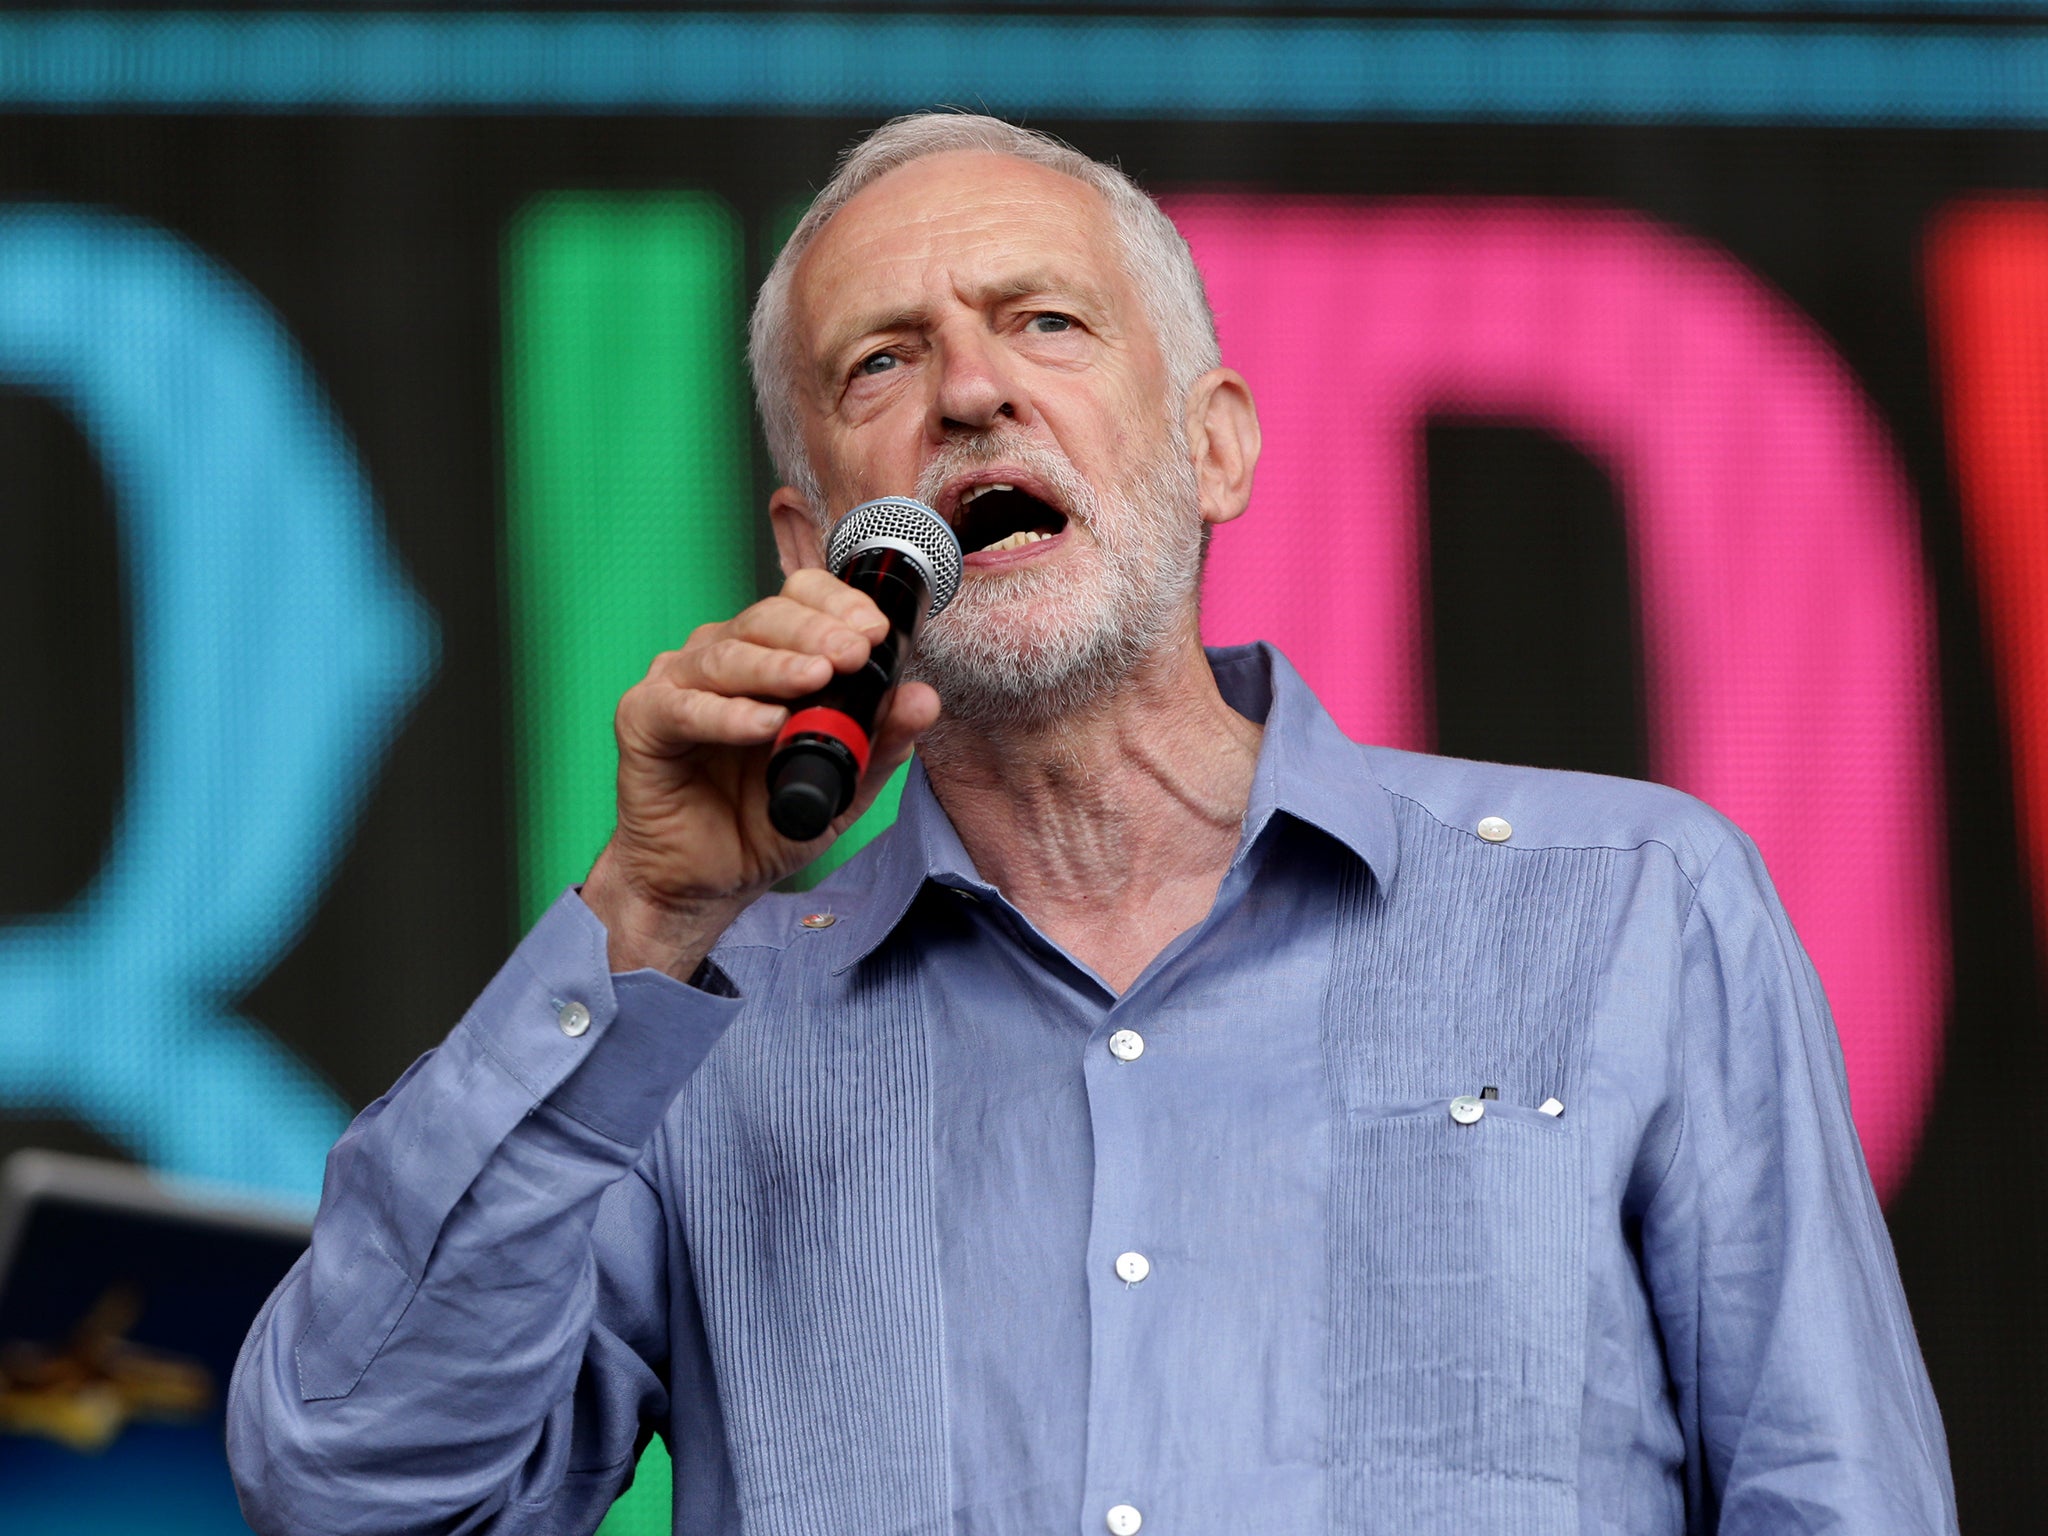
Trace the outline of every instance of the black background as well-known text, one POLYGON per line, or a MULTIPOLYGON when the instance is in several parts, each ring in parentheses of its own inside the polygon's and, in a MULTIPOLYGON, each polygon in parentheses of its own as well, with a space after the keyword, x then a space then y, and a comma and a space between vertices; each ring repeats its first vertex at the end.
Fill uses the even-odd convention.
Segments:
MULTIPOLYGON (((0 199, 94 204, 160 222, 231 266, 275 306, 311 360, 362 456, 408 574, 439 617, 440 668, 398 743, 355 841, 304 939, 246 1006, 356 1104, 366 1103, 449 1026, 501 960, 514 934, 506 637, 498 583, 501 507, 499 258, 504 229, 530 195, 565 188, 694 186, 715 189, 741 212, 758 276, 762 233, 868 119, 51 116, 0 117, 0 199)), ((1346 195, 1540 195, 1637 209, 1721 245, 1784 292, 1829 334, 1889 424, 1916 489, 1939 612, 1955 997, 1940 1092, 1913 1172, 1887 1214, 1948 1428, 1964 1521, 1975 1530, 2031 1529, 2048 1496, 2043 1379, 2048 1360, 2043 1144, 2029 1123, 2044 1034, 2033 921, 2014 832, 2006 749, 1961 544, 1917 273, 1929 215, 1959 194, 2048 188, 2048 135, 2017 131, 1230 124, 1049 120, 1035 123, 1129 167, 1155 192, 1208 185, 1346 195)), ((1638 633, 1616 494, 1596 464, 1520 422, 1435 420, 1417 446, 1427 468, 1438 746, 1462 754, 1640 774, 1645 760, 1638 633), (1513 678, 1477 708, 1475 678, 1513 678)), ((80 890, 100 861, 120 791, 130 660, 112 512, 89 452, 60 413, 35 397, 0 390, 0 805, 0 916, 53 909, 80 890)), ((119 1155, 83 1126, 0 1110, 0 1152, 31 1144, 119 1155)))

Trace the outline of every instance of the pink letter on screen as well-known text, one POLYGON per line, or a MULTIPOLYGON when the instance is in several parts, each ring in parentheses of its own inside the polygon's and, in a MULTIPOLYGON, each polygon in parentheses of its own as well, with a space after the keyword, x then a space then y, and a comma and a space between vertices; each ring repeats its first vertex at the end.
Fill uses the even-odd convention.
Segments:
POLYGON ((1894 1192, 1909 1166, 1937 1072, 1948 979, 1934 635, 1912 497, 1884 427, 1821 332, 1730 255, 1637 216, 1570 205, 1463 201, 1381 203, 1196 195, 1169 207, 1198 254, 1219 317, 1225 357, 1250 379, 1266 440, 1251 514, 1218 533, 1205 595, 1205 635, 1217 644, 1267 637, 1285 649, 1354 736, 1403 747, 1430 744, 1420 443, 1430 413, 1513 418, 1551 429, 1606 466, 1625 503, 1643 621, 1653 773, 1734 817, 1758 842, 1829 992, 1844 1045, 1857 1124, 1879 1193, 1894 1192))

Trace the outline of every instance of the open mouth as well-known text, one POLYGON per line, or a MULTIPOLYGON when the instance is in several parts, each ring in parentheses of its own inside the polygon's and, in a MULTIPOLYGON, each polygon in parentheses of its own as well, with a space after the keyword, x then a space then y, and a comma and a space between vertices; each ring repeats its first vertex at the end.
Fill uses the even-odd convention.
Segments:
POLYGON ((955 528, 966 553, 1001 553, 1055 536, 1065 528, 1068 518, 1056 508, 1012 484, 994 483, 974 487, 960 498, 955 528))

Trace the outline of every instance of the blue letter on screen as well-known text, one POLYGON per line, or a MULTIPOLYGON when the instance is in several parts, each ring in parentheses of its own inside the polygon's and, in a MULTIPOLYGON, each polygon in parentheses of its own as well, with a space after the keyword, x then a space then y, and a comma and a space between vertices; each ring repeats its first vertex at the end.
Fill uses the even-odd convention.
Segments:
POLYGON ((0 933, 0 1105, 65 1113, 165 1171, 306 1198, 316 1194, 325 1151, 348 1118, 337 1093, 235 1006, 301 934, 343 849, 393 733, 432 667, 434 624, 390 556, 370 490, 334 414, 279 320, 242 280, 170 233, 142 222, 74 208, 23 207, 0 213, 0 380, 50 399, 68 412, 95 451, 112 494, 132 611, 134 700, 124 787, 107 860, 69 908, 16 922, 0 933))

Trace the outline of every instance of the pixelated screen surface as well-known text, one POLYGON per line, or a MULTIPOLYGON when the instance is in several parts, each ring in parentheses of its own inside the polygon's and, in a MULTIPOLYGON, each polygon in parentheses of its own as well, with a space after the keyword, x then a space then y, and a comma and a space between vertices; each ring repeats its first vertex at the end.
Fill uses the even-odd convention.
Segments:
MULTIPOLYGON (((1478 20, 1337 8, 1022 8, 994 18, 751 10, 0 13, 0 442, 8 457, 0 745, 10 888, 0 899, 0 1144, 91 1150, 308 1201, 332 1135, 458 1018, 525 922, 586 869, 608 830, 611 706, 654 656, 776 580, 760 509, 775 481, 751 422, 740 335, 748 301, 791 216, 846 141, 894 110, 983 102, 1120 161, 1166 199, 1205 269, 1226 352, 1258 396, 1268 445, 1251 513, 1217 537, 1204 609, 1210 639, 1277 639, 1354 734, 1395 744, 1653 777, 1701 794, 1756 836, 1835 1004, 1861 1132, 1948 1421, 1965 1519, 2018 1529, 2042 1499, 2043 1171, 2019 1105, 2042 1069, 2039 961, 2048 931, 2048 101, 2048 16, 2027 7, 1930 6, 1912 28, 1878 24, 1883 7, 1812 7, 1786 21, 1764 6, 1478 20)), ((664 1469, 652 1456, 610 1528, 665 1529, 664 1469)), ((827 862, 888 822, 893 794, 827 862)))

